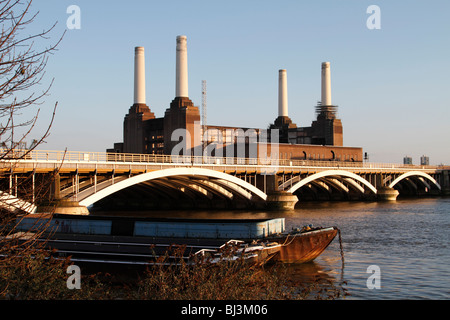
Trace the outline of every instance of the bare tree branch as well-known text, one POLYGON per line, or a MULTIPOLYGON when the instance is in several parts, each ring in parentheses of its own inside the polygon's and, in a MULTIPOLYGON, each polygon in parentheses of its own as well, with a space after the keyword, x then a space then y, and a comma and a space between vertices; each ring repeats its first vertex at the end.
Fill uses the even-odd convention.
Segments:
MULTIPOLYGON (((51 43, 51 32, 55 29, 56 23, 49 28, 33 34, 25 34, 26 28, 33 23, 39 12, 30 13, 32 0, 0 0, 0 179, 0 204, 0 269, 19 258, 28 252, 37 248, 41 242, 37 240, 44 231, 41 220, 36 218, 36 225, 24 238, 16 229, 25 211, 24 207, 20 207, 24 202, 37 203, 49 197, 51 180, 48 176, 38 175, 35 171, 18 174, 14 172, 14 167, 20 159, 25 158, 48 137, 54 120, 58 103, 54 104, 52 116, 42 135, 33 141, 32 147, 23 148, 28 138, 36 128, 41 109, 35 107, 43 105, 53 83, 53 78, 49 84, 42 87, 49 56, 54 53, 64 36, 65 32, 55 42, 51 43), (31 114, 30 118, 24 120, 24 114, 31 114)), ((6 290, 0 287, 0 294, 6 290)), ((50 221, 44 219, 44 223, 50 221)))
MULTIPOLYGON (((30 14, 31 0, 23 2, 19 0, 0 0, 0 23, 1 27, 0 36, 0 145, 3 149, 0 160, 6 157, 10 158, 14 149, 25 144, 27 138, 36 124, 39 114, 39 110, 28 120, 18 122, 14 119, 20 115, 21 110, 43 104, 45 95, 47 96, 54 80, 40 93, 36 90, 43 81, 48 60, 48 56, 54 52, 62 40, 64 34, 55 42, 42 49, 37 50, 35 40, 49 40, 51 31, 55 29, 56 22, 49 28, 31 35, 21 36, 24 29, 34 21, 39 12, 30 14), (18 128, 22 128, 25 133, 18 137, 16 133, 18 128)), ((57 104, 56 102, 50 124, 42 137, 35 140, 33 149, 41 143, 49 135, 49 131, 54 119, 57 104)), ((25 154, 21 154, 20 158, 28 154, 30 150, 25 154)))

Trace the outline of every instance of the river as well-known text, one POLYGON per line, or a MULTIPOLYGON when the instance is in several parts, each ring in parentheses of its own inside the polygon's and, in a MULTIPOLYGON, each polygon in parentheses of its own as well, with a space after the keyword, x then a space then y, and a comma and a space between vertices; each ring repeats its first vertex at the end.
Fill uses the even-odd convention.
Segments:
POLYGON ((302 203, 299 209, 286 215, 286 228, 306 224, 312 224, 316 226, 336 226, 340 229, 344 254, 344 263, 342 267, 338 237, 331 244, 313 263, 294 267, 293 273, 304 277, 327 276, 338 283, 342 280, 346 282, 344 287, 348 293, 347 299, 450 299, 450 198, 418 199, 398 200, 394 202, 320 202, 302 203))
POLYGON ((335 226, 340 229, 345 263, 342 264, 339 237, 335 238, 328 248, 314 262, 287 267, 289 276, 303 281, 311 281, 318 278, 327 279, 337 287, 341 286, 348 294, 345 299, 383 300, 402 299, 450 299, 450 198, 431 198, 409 199, 390 202, 301 202, 296 210, 288 212, 262 212, 231 211, 165 212, 157 216, 203 218, 258 218, 285 217, 286 229, 312 224, 314 226, 335 226))
MULTIPOLYGON (((325 226, 330 225, 337 226, 341 231, 344 256, 343 280, 347 282, 346 288, 349 294, 348 299, 450 299, 450 198, 428 198, 422 199, 398 200, 394 202, 350 202, 306 203, 286 217, 287 228, 297 224, 306 223, 325 226), (373 270, 379 271, 373 274, 373 270), (379 284, 379 288, 374 284, 379 284)), ((327 273, 338 281, 342 275, 338 241, 335 239, 325 252, 313 262, 318 271, 327 273)))

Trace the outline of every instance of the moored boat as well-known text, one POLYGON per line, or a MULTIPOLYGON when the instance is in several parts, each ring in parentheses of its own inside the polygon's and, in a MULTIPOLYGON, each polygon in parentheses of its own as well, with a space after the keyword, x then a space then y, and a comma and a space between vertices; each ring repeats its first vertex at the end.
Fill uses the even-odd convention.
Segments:
POLYGON ((188 262, 197 254, 210 254, 216 262, 222 257, 223 246, 233 239, 236 249, 233 256, 227 259, 236 259, 240 258, 261 264, 271 261, 286 263, 305 263, 313 260, 321 254, 334 239, 338 231, 336 227, 324 228, 305 228, 286 231, 284 218, 266 219, 191 219, 111 217, 56 215, 30 215, 19 218, 16 229, 20 232, 32 232, 45 225, 46 230, 40 238, 49 248, 56 249, 59 256, 71 256, 72 261, 136 264, 145 264, 160 263, 165 256, 164 263, 170 263, 180 258, 188 262))

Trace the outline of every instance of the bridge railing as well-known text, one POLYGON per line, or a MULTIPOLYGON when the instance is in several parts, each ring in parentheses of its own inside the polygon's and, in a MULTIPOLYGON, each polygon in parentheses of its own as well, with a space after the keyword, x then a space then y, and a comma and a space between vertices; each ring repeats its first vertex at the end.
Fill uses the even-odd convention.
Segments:
POLYGON ((24 161, 45 162, 107 162, 130 163, 180 164, 193 165, 197 164, 218 165, 240 165, 296 167, 300 167, 304 166, 311 167, 356 168, 371 168, 378 169, 382 168, 423 169, 435 169, 442 166, 411 165, 388 163, 376 163, 330 160, 313 160, 295 159, 247 158, 227 157, 205 156, 186 156, 147 154, 95 152, 45 150, 34 150, 28 153, 23 150, 19 150, 9 151, 7 155, 0 147, 0 160, 15 160, 19 159, 24 161))

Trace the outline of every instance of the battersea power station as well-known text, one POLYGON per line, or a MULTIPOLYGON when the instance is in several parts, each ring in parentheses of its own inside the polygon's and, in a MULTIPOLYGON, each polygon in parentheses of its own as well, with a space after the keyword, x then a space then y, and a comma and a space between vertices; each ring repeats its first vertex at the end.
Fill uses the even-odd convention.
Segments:
POLYGON ((332 104, 331 95, 330 62, 323 62, 321 66, 321 100, 316 107, 316 118, 309 127, 298 127, 288 114, 287 70, 283 69, 278 71, 278 115, 271 123, 269 127, 263 129, 222 126, 203 123, 199 108, 190 99, 188 93, 188 75, 187 42, 186 36, 177 36, 176 41, 176 58, 175 97, 161 117, 157 117, 146 104, 145 81, 145 56, 143 47, 136 47, 134 59, 134 102, 125 116, 123 126, 123 142, 115 143, 113 148, 106 150, 110 153, 132 153, 170 155, 175 154, 204 156, 207 151, 209 156, 238 157, 252 158, 269 156, 259 150, 263 146, 265 151, 281 160, 307 160, 361 162, 363 158, 362 147, 343 147, 343 128, 341 120, 337 116, 337 106, 332 104), (237 151, 238 140, 245 143, 244 153, 237 151), (213 152, 208 146, 214 144, 213 152), (276 150, 275 156, 272 150, 276 150))

